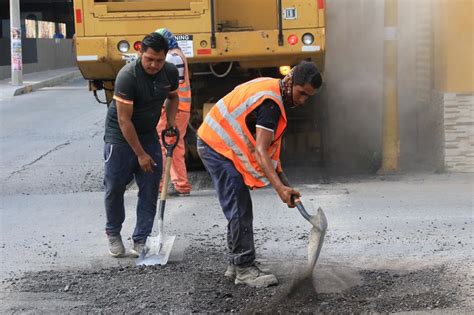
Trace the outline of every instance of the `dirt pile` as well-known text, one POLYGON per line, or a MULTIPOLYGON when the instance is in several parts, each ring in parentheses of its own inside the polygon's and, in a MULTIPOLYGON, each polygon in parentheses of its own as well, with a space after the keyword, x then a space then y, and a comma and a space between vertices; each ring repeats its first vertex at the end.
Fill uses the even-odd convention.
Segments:
POLYGON ((53 299, 61 298, 82 303, 72 303, 68 311, 75 313, 147 313, 168 312, 187 313, 191 312, 208 313, 236 312, 253 313, 308 313, 338 314, 343 313, 390 312, 441 309, 454 309, 461 305, 458 299, 459 290, 447 267, 441 266, 434 268, 402 273, 387 270, 383 271, 366 270, 361 272, 363 280, 362 284, 338 293, 316 294, 307 281, 291 288, 292 283, 284 283, 279 286, 262 289, 255 289, 244 286, 236 286, 222 275, 227 265, 222 257, 225 248, 189 248, 186 252, 184 261, 178 264, 170 264, 165 266, 127 267, 85 271, 49 271, 25 274, 21 277, 5 281, 12 292, 20 292, 47 294, 53 299))

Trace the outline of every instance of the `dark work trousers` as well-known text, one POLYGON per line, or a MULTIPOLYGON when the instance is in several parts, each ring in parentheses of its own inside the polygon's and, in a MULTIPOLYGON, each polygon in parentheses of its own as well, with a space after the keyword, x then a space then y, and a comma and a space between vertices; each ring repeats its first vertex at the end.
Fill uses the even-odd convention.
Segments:
POLYGON ((255 259, 255 251, 253 231, 253 220, 252 203, 249 189, 244 182, 242 175, 235 168, 233 162, 218 153, 201 140, 197 139, 197 146, 198 153, 203 163, 210 175, 222 209, 228 221, 227 230, 227 243, 229 251, 230 263, 241 266, 251 265, 255 259))
POLYGON ((138 159, 131 147, 127 144, 115 144, 105 143, 104 149, 105 169, 104 175, 105 195, 105 205, 107 221, 106 224, 106 233, 109 235, 120 233, 125 218, 124 195, 127 186, 134 177, 138 188, 138 201, 136 210, 137 220, 135 228, 132 236, 133 242, 145 242, 152 230, 157 207, 158 192, 162 173, 162 165, 161 148, 160 143, 157 141, 142 145, 145 151, 150 155, 157 165, 153 173, 147 173, 142 170, 139 164, 138 159))

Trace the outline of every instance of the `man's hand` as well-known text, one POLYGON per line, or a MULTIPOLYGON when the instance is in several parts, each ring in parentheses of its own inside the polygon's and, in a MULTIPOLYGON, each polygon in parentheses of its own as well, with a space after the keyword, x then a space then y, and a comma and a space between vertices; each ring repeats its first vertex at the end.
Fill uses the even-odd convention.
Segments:
POLYGON ((176 137, 179 131, 178 130, 176 127, 167 127, 165 130, 165 136, 168 137, 176 137))
POLYGON ((278 194, 282 201, 287 204, 289 208, 293 208, 296 206, 292 197, 301 197, 301 194, 297 191, 291 187, 285 186, 281 186, 277 191, 278 194))
POLYGON ((138 156, 138 161, 140 166, 144 172, 150 173, 154 171, 154 169, 157 165, 153 159, 152 160, 151 156, 146 153, 143 154, 138 156))

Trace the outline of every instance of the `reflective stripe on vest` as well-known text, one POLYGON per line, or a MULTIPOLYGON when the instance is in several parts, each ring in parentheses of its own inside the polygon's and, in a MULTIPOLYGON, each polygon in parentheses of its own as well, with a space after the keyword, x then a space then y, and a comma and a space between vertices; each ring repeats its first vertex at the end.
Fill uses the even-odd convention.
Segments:
POLYGON ((228 147, 232 148, 232 150, 237 156, 237 157, 245 167, 246 171, 265 185, 268 185, 269 183, 268 179, 264 176, 260 175, 257 170, 253 167, 248 158, 239 148, 237 144, 233 141, 226 131, 210 116, 206 116, 205 122, 224 142, 228 147))
POLYGON ((191 104, 192 100, 191 95, 191 91, 190 86, 186 84, 186 79, 183 83, 179 84, 178 92, 179 98, 179 103, 178 108, 179 110, 184 111, 190 112, 191 110, 191 104))
POLYGON ((183 61, 184 65, 184 80, 181 84, 180 82, 178 90, 179 100, 178 109, 182 111, 190 112, 191 110, 192 97, 191 96, 191 90, 189 76, 189 71, 188 64, 187 60, 182 51, 178 48, 174 49, 170 49, 169 53, 174 54, 180 56, 183 61))
MULTIPOLYGON (((245 112, 248 108, 249 107, 256 102, 256 101, 264 96, 271 96, 276 99, 277 99, 281 104, 282 100, 281 96, 276 94, 271 91, 261 91, 263 92, 259 92, 254 95, 250 97, 245 101, 236 107, 232 112, 232 117, 236 119, 237 118, 245 112)), ((227 110, 227 106, 223 105, 217 107, 220 109, 221 107, 224 108, 226 112, 227 110)), ((222 100, 222 103, 220 104, 224 104, 222 99, 215 105, 219 105, 219 104, 222 100)))
POLYGON ((223 100, 224 99, 219 100, 215 105, 219 111, 223 118, 225 118, 229 124, 233 127, 234 131, 240 136, 240 138, 244 140, 249 148, 253 148, 253 144, 250 141, 245 135, 240 125, 237 121, 237 118, 241 116, 249 107, 259 99, 266 95, 270 95, 274 97, 281 102, 282 100, 280 96, 275 94, 271 91, 263 91, 257 93, 239 105, 230 113, 229 112, 223 100))
POLYGON ((278 104, 281 114, 277 127, 274 132, 274 140, 268 149, 268 153, 276 170, 279 169, 279 159, 281 144, 281 137, 286 126, 286 114, 283 105, 279 87, 279 80, 270 78, 259 78, 259 79, 248 82, 238 86, 230 93, 220 100, 212 107, 198 131, 198 136, 212 148, 217 152, 231 160, 234 164, 236 168, 242 175, 246 185, 252 188, 258 187, 262 187, 269 184, 269 182, 259 165, 254 155, 256 143, 254 137, 250 132, 246 124, 246 116, 261 104, 264 100, 269 99, 278 104))

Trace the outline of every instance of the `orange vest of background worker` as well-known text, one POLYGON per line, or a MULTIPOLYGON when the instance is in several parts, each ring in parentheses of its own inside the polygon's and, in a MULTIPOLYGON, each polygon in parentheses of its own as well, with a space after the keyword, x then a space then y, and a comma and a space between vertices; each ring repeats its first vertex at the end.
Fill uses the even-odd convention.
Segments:
POLYGON ((227 243, 229 264, 224 275, 234 280, 235 284, 244 284, 254 287, 264 287, 277 284, 278 280, 273 274, 263 271, 255 263, 255 249, 253 229, 253 206, 249 189, 259 188, 271 184, 282 201, 290 207, 294 207, 294 197, 299 197, 300 193, 291 187, 282 170, 280 160, 280 152, 283 134, 287 124, 287 110, 304 104, 310 96, 315 94, 322 84, 322 78, 316 66, 310 62, 303 62, 298 65, 283 79, 259 78, 240 85, 221 99, 212 107, 198 131, 197 151, 212 180, 222 210, 227 220, 227 243))
MULTIPOLYGON (((179 72, 179 87, 178 91, 179 99, 178 111, 176 115, 175 122, 176 126, 179 130, 180 138, 176 147, 173 152, 173 155, 170 174, 171 176, 172 188, 167 194, 171 196, 175 195, 180 196, 189 195, 192 187, 188 180, 185 159, 185 149, 184 138, 190 118, 191 104, 191 90, 187 60, 177 43, 176 39, 170 31, 163 28, 156 31, 165 37, 168 41, 169 49, 166 60, 176 65, 179 72)), ((158 136, 166 127, 167 119, 165 110, 163 111, 157 126, 158 136)), ((161 142, 164 160, 166 156, 165 149, 161 142)))

